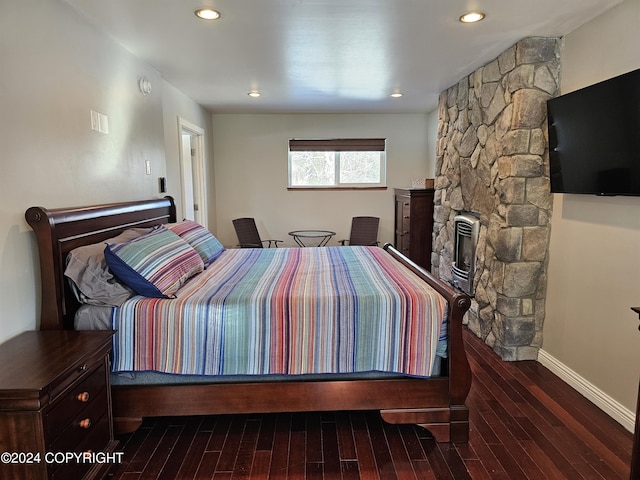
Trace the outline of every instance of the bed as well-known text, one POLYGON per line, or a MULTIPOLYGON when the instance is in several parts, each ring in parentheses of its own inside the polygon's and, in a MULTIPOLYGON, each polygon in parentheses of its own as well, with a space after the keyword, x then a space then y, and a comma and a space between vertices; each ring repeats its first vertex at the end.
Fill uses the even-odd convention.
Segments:
MULTIPOLYGON (((442 323, 446 353, 435 374, 419 370, 379 372, 376 366, 360 366, 352 371, 342 363, 322 360, 309 371, 291 370, 282 359, 294 356, 290 351, 284 358, 275 354, 267 355, 276 370, 266 370, 262 362, 229 362, 208 371, 202 369, 171 371, 146 378, 144 372, 130 376, 117 372, 112 373, 112 395, 114 430, 118 433, 132 432, 139 427, 144 417, 160 416, 351 410, 378 410, 386 422, 416 424, 428 429, 439 442, 463 442, 468 440, 469 424, 465 401, 471 385, 471 375, 462 340, 462 317, 471 304, 468 296, 437 279, 388 244, 383 247, 337 247, 317 249, 288 249, 296 262, 306 262, 301 255, 334 255, 341 263, 345 256, 364 256, 372 269, 378 269, 377 262, 393 262, 385 269, 409 271, 426 289, 433 290, 442 300, 447 319, 442 323), (237 363, 251 363, 251 370, 237 370, 237 363), (375 249, 371 254, 361 249, 375 249)), ((78 294, 65 276, 70 253, 87 246, 99 244, 131 230, 158 231, 178 223, 172 197, 72 208, 52 208, 30 207, 24 216, 35 233, 40 262, 41 288, 40 329, 73 329, 84 306, 78 301, 78 294)), ((247 258, 269 258, 268 265, 286 249, 238 249, 226 253, 178 287, 176 298, 192 287, 211 270, 222 269, 232 261, 247 262, 236 257, 243 250, 247 258)), ((114 344, 114 364, 126 370, 127 361, 139 362, 145 355, 132 359, 121 354, 118 333, 126 341, 126 323, 116 323, 114 313, 111 317, 118 330, 114 344)), ((337 308, 313 307, 319 325, 330 325, 337 308)), ((414 345, 401 355, 410 360, 417 355, 432 358, 433 345, 418 354, 414 345)), ((142 370, 154 369, 164 353, 159 355, 142 370)), ((255 317, 240 310, 236 309, 236 318, 255 317)), ((230 277, 240 270, 237 265, 226 270, 230 277)), ((252 331, 251 342, 266 343, 252 331)), ((123 312, 130 299, 112 312, 123 312)), ((300 333, 296 346, 307 337, 300 333)), ((309 299, 296 300, 306 306, 309 299)), ((401 328, 395 335, 404 338, 401 328)), ((323 354, 310 354, 322 359, 323 354)), ((144 304, 149 299, 137 299, 144 304)), ((410 365, 411 361, 399 362, 410 365)))

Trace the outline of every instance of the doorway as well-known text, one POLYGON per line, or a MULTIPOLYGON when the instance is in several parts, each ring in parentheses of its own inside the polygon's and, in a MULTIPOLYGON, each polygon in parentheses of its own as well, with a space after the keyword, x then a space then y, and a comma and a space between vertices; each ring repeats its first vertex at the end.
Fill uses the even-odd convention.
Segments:
POLYGON ((184 119, 178 117, 180 168, 182 200, 182 213, 181 218, 190 219, 195 221, 207 228, 207 197, 204 146, 204 129, 184 119))

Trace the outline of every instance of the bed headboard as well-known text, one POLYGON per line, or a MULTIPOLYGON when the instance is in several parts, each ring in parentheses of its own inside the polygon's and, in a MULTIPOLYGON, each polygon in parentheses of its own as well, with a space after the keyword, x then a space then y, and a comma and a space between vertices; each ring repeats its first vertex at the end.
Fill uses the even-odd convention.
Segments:
POLYGON ((147 227, 176 221, 176 209, 172 196, 159 199, 116 203, 81 207, 49 209, 41 207, 31 207, 25 213, 26 220, 35 233, 39 252, 41 280, 41 314, 40 329, 73 329, 73 317, 79 305, 64 276, 66 256, 71 250, 80 246, 96 243, 117 235, 128 228, 139 227, 147 227))

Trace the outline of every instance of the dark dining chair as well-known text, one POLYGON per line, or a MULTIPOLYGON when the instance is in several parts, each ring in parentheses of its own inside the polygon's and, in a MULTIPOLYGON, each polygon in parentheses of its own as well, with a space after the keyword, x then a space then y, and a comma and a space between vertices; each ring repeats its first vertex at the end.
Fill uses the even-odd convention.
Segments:
POLYGON ((240 218, 232 220, 238 239, 240 248, 263 248, 265 243, 267 244, 269 248, 278 246, 278 242, 282 242, 282 240, 273 240, 275 239, 262 240, 257 229, 254 218, 240 218))
POLYGON ((378 217, 366 216, 357 216, 352 218, 351 230, 349 239, 340 240, 340 242, 343 246, 347 244, 351 246, 362 245, 367 246, 378 245, 377 234, 378 236, 379 219, 378 217))

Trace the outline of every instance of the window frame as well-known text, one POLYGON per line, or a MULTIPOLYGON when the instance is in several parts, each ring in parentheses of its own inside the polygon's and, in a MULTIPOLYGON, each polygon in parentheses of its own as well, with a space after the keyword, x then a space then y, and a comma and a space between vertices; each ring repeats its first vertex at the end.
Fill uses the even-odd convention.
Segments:
POLYGON ((356 139, 290 139, 288 151, 288 189, 293 190, 335 190, 358 189, 386 189, 386 139, 382 138, 360 138, 356 139), (335 183, 330 185, 292 185, 292 153, 297 151, 327 151, 335 153, 335 183), (380 159, 380 181, 375 183, 340 183, 340 152, 347 152, 347 151, 370 152, 380 152, 379 161, 380 159))

